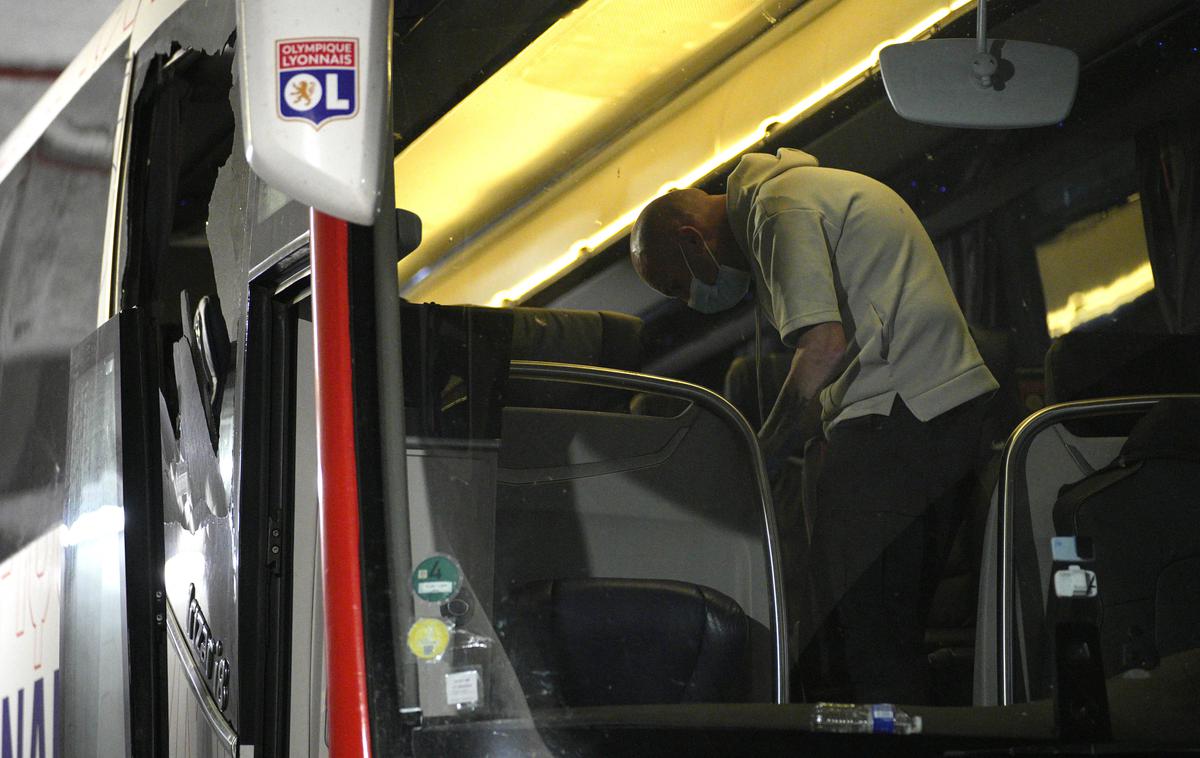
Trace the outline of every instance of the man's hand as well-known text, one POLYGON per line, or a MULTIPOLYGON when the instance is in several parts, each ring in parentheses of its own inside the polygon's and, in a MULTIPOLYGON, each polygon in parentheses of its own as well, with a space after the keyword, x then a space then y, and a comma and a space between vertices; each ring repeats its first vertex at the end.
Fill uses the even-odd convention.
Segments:
MULTIPOLYGON (((769 479, 774 483, 778 478, 788 457, 799 456, 808 440, 819 435, 821 431, 821 403, 815 398, 800 404, 798 413, 793 409, 784 410, 778 417, 785 420, 776 425, 774 431, 769 434, 766 424, 758 434, 758 439, 763 455, 769 479)), ((774 409, 768 421, 776 416, 774 409)), ((780 409, 780 404, 777 400, 775 408, 780 409)))
POLYGON ((800 450, 806 441, 820 432, 820 404, 817 397, 821 390, 835 379, 845 367, 846 345, 844 331, 840 323, 828 322, 812 326, 799 335, 791 366, 774 406, 758 435, 759 442, 772 480, 777 475, 786 457, 794 451, 800 450))

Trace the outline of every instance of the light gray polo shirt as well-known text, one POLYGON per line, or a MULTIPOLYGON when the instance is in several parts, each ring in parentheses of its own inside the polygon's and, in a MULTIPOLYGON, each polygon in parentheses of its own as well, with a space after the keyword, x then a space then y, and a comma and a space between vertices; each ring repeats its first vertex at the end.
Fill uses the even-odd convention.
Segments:
POLYGON ((916 417, 924 422, 973 398, 994 391, 999 386, 982 361, 930 239, 915 214, 893 190, 870 178, 856 173, 819 167, 815 158, 799 150, 783 149, 777 155, 747 154, 728 179, 727 210, 736 239, 751 260, 758 304, 790 347, 802 328, 825 322, 841 322, 853 357, 846 371, 820 393, 826 432, 839 421, 871 414, 888 415, 897 393, 916 417))

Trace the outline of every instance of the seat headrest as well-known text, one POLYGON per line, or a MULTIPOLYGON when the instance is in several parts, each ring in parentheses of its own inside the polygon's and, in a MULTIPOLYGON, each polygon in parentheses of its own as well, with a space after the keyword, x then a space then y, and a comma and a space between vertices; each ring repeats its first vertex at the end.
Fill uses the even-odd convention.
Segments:
MULTIPOLYGON (((512 360, 531 360, 568 363, 636 371, 640 369, 642 360, 642 320, 635 317, 613 312, 531 308, 512 308, 513 318, 511 356, 512 360)), ((509 382, 505 402, 510 406, 565 408, 581 410, 610 410, 628 407, 629 394, 616 390, 606 390, 591 386, 541 382, 509 382)))
POLYGON ((671 580, 596 579, 544 580, 530 583, 513 591, 500 605, 496 628, 532 706, 587 706, 697 702, 735 702, 746 697, 749 687, 750 624, 737 602, 711 588, 671 580))
POLYGON ((429 437, 499 438, 503 405, 602 410, 628 405, 628 393, 585 386, 546 382, 507 382, 511 360, 562 362, 637 371, 642 360, 641 319, 618 313, 530 308, 494 308, 401 303, 401 325, 404 355, 406 422, 410 434, 429 437))
POLYGON ((513 321, 512 359, 572 363, 635 371, 640 369, 642 358, 642 320, 633 316, 612 312, 517 307, 512 309, 513 321))
MULTIPOLYGON (((1071 332, 1055 340, 1046 354, 1045 365, 1046 398, 1048 403, 1127 395, 1195 392, 1200 385, 1200 335, 1071 332)), ((1069 421, 1064 424, 1073 434, 1085 436, 1123 436, 1129 433, 1129 418, 1112 417, 1069 421)))
POLYGON ((1170 459, 1200 461, 1200 404, 1198 400, 1168 399, 1159 402, 1134 426, 1120 453, 1121 461, 1128 462, 1149 459, 1170 459))
POLYGON ((1054 341, 1047 353, 1045 363, 1045 381, 1047 402, 1058 403, 1073 400, 1124 395, 1193 392, 1200 386, 1200 335, 1187 335, 1071 332, 1054 341))
MULTIPOLYGON (((754 427, 759 425, 758 395, 756 386, 757 376, 754 356, 737 356, 731 363, 724 377, 723 395, 754 427)), ((788 373, 793 357, 793 353, 765 353, 762 357, 762 379, 763 415, 769 413, 788 373)))

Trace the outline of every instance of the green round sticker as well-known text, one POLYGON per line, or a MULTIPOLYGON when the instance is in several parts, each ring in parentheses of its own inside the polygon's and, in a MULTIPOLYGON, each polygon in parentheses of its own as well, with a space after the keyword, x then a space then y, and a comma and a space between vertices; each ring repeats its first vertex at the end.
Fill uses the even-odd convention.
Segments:
POLYGON ((452 598, 457 594, 461 584, 461 573, 459 567, 452 559, 445 556, 433 556, 420 562, 413 573, 411 582, 414 593, 421 599, 430 602, 438 603, 452 598))

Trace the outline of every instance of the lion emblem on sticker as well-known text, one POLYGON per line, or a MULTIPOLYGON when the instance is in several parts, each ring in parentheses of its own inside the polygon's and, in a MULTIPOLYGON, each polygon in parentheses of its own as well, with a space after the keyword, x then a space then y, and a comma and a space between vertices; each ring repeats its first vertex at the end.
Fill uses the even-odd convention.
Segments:
POLYGON ((277 41, 278 112, 282 119, 306 121, 318 128, 329 121, 354 117, 357 113, 358 99, 358 40, 354 38, 307 38, 277 41))

